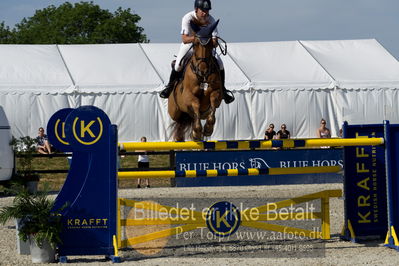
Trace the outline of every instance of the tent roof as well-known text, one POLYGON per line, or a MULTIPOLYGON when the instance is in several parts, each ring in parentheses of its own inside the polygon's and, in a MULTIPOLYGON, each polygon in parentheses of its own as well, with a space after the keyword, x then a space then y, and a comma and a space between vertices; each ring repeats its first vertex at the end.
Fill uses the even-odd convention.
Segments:
MULTIPOLYGON (((170 64, 178 50, 180 44, 135 44, 71 45, 0 45, 0 92, 14 92, 37 91, 51 93, 70 92, 77 91, 82 93, 105 92, 130 92, 134 93, 160 91, 168 80, 170 71, 170 64)), ((228 54, 222 58, 226 69, 226 85, 230 90, 245 90, 251 88, 260 90, 289 88, 324 89, 337 87, 344 88, 399 88, 399 62, 373 38, 366 40, 262 42, 248 43, 228 43, 228 54)))
POLYGON ((148 59, 139 44, 118 44, 112 45, 107 44, 103 45, 59 45, 60 51, 69 70, 71 76, 76 86, 83 91, 89 90, 89 92, 102 91, 110 89, 113 90, 140 90, 143 88, 147 90, 156 90, 162 83, 162 81, 154 69, 152 63, 148 59))
POLYGON ((0 45, 0 90, 10 90, 14 92, 20 90, 44 90, 48 91, 55 90, 58 92, 73 86, 66 66, 63 61, 57 46, 53 45, 0 45))
POLYGON ((376 88, 387 87, 394 87, 398 88, 399 82, 399 62, 382 46, 375 40, 357 40, 335 41, 300 41, 304 46, 315 59, 334 79, 338 87, 345 88, 357 88, 372 87, 376 88))
POLYGON ((251 82, 251 85, 256 88, 275 88, 288 87, 327 88, 332 86, 332 79, 304 48, 299 41, 293 41, 289 42, 252 43, 236 43, 229 45, 229 55, 245 74, 251 82))

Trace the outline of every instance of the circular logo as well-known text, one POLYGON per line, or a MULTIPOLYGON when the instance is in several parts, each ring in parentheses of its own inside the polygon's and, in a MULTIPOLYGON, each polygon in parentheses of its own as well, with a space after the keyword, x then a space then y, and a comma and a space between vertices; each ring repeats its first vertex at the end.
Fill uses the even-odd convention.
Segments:
POLYGON ((84 145, 92 145, 99 141, 99 139, 101 139, 103 132, 103 125, 102 120, 98 117, 90 121, 81 120, 79 117, 76 117, 73 122, 72 128, 73 134, 73 135, 78 142, 84 145), (85 139, 89 139, 89 141, 85 141, 85 139), (94 130, 92 128, 93 126, 94 130))
POLYGON ((98 108, 93 106, 81 106, 69 114, 65 123, 65 132, 67 140, 72 147, 74 151, 89 151, 106 149, 108 146, 108 141, 110 134, 110 126, 111 124, 109 119, 105 112, 98 108))
POLYGON ((207 213, 206 222, 208 228, 211 232, 217 236, 222 237, 226 237, 231 235, 236 232, 240 225, 241 221, 241 215, 237 207, 231 203, 226 201, 222 201, 214 204, 210 207, 207 213))

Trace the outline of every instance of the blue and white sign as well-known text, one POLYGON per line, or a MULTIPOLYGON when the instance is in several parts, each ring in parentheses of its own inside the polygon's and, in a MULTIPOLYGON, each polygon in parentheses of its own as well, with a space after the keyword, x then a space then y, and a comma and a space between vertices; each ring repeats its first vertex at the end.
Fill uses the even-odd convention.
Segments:
MULTIPOLYGON (((242 151, 179 152, 176 153, 176 170, 238 169, 253 168, 273 168, 296 167, 325 166, 334 166, 338 165, 343 166, 343 162, 342 149, 287 149, 283 150, 264 150, 242 151)), ((328 174, 298 175, 286 175, 248 176, 242 177, 238 176, 222 177, 214 178, 204 177, 192 179, 182 178, 176 178, 176 182, 177 186, 215 186, 258 185, 291 184, 314 183, 321 183, 342 182, 342 175, 335 173, 328 174)))

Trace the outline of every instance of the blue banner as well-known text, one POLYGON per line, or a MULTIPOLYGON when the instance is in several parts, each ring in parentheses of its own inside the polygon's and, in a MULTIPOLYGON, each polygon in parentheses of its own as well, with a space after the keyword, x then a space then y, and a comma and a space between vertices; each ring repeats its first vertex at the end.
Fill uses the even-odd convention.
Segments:
POLYGON ((61 235, 62 243, 58 246, 60 261, 65 261, 65 255, 105 255, 110 256, 114 254, 113 237, 116 233, 117 217, 117 171, 116 167, 117 149, 117 129, 115 125, 111 125, 109 118, 103 111, 93 106, 83 106, 76 109, 63 109, 55 113, 51 118, 47 126, 48 135, 52 144, 61 151, 73 151, 71 166, 66 180, 56 199, 55 209, 67 203, 67 207, 62 212, 63 231, 61 235))
POLYGON ((385 131, 385 145, 386 149, 385 151, 386 161, 387 185, 388 216, 388 220, 389 230, 387 236, 386 246, 399 250, 398 230, 399 228, 399 170, 398 162, 399 156, 399 125, 391 125, 389 121, 385 121, 384 125, 385 131))
MULTIPOLYGON (((212 151, 194 152, 188 151, 176 152, 176 170, 196 170, 219 169, 270 168, 323 166, 334 166, 338 165, 343 166, 343 162, 342 149, 286 149, 282 150, 261 150, 239 151, 212 151)), ((342 174, 330 173, 328 174, 275 175, 247 176, 237 176, 210 178, 211 177, 201 177, 192 179, 188 178, 176 178, 176 185, 180 187, 203 186, 230 186, 253 185, 268 185, 291 184, 322 183, 342 182, 342 174)))
MULTIPOLYGON (((345 231, 344 238, 357 242, 372 239, 383 239, 387 232, 387 204, 386 181, 385 154, 385 150, 384 146, 360 146, 356 147, 344 147, 345 173, 344 185, 345 197, 345 231)), ((375 137, 384 138, 384 128, 382 124, 378 125, 349 125, 345 123, 343 129, 345 138, 371 138, 375 137)))

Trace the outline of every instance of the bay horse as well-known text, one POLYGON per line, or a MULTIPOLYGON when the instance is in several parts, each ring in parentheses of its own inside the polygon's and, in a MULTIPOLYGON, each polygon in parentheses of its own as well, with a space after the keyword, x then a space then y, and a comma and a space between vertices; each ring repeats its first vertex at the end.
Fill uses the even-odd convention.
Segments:
POLYGON ((187 133, 191 133, 191 138, 196 141, 202 140, 204 136, 211 136, 213 132, 216 119, 215 115, 216 109, 220 106, 222 99, 222 86, 219 66, 217 60, 213 55, 213 51, 216 47, 217 41, 212 39, 212 33, 220 20, 206 27, 200 27, 192 21, 191 26, 195 33, 195 38, 192 49, 193 49, 192 55, 188 62, 183 75, 183 80, 179 81, 170 95, 168 99, 168 112, 170 116, 174 121, 172 125, 172 134, 175 141, 184 141, 187 133), (206 120, 204 127, 202 127, 201 120, 206 120))

